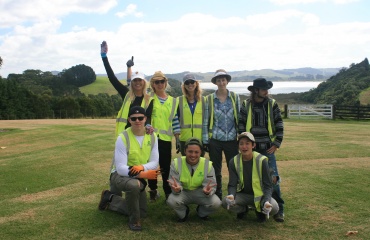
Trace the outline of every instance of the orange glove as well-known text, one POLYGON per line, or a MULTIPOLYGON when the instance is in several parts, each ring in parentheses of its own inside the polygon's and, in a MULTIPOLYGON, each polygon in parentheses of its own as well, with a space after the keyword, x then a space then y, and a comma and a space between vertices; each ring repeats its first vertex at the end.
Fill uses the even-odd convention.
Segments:
POLYGON ((147 171, 141 171, 138 176, 138 178, 152 179, 153 180, 157 179, 157 177, 160 173, 160 171, 156 170, 149 170, 147 171))
POLYGON ((137 175, 138 174, 142 171, 144 171, 144 169, 143 165, 135 165, 137 166, 132 166, 129 172, 129 174, 133 175, 137 175))

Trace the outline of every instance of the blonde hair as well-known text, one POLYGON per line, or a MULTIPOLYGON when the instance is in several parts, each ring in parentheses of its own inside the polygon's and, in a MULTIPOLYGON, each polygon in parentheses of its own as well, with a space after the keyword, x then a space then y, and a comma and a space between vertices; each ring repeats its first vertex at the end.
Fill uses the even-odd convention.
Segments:
MULTIPOLYGON (((147 81, 144 79, 141 80, 144 82, 142 90, 143 99, 145 102, 145 108, 149 105, 150 99, 150 95, 147 93, 148 85, 147 81)), ((136 96, 135 96, 133 88, 133 84, 130 84, 130 88, 129 93, 128 91, 130 101, 133 102, 136 96)))
MULTIPOLYGON (((202 94, 202 89, 200 87, 199 81, 195 81, 195 83, 194 83, 196 86, 194 90, 194 97, 196 101, 200 101, 202 94)), ((190 95, 189 94, 188 90, 185 87, 185 85, 184 82, 181 86, 183 95, 188 99, 190 95)))

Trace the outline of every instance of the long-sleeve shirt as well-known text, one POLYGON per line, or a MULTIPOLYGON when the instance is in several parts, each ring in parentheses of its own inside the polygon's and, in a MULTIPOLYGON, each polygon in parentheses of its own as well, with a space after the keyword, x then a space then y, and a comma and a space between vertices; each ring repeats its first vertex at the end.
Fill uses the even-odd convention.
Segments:
MULTIPOLYGON (((235 103, 237 116, 234 115, 234 110, 231 98, 231 93, 232 92, 228 91, 228 96, 224 102, 221 102, 217 97, 216 92, 208 96, 213 98, 214 102, 213 111, 214 109, 213 117, 213 121, 212 138, 221 141, 231 141, 236 139, 237 135, 237 123, 235 123, 235 117, 237 119, 240 117, 238 116, 240 109, 240 98, 236 93, 235 103)), ((209 144, 209 126, 210 122, 209 105, 208 101, 205 107, 202 134, 202 140, 204 144, 209 144)))
POLYGON ((246 132, 251 132, 255 138, 256 144, 256 151, 269 149, 272 145, 276 145, 279 148, 283 140, 284 130, 283 121, 281 116, 281 112, 276 100, 272 108, 273 120, 272 124, 275 126, 275 133, 276 137, 273 143, 269 137, 268 126, 268 111, 269 99, 266 98, 263 102, 259 103, 251 103, 252 107, 252 126, 250 130, 246 129, 246 125, 248 112, 245 102, 243 102, 240 110, 239 123, 239 133, 246 132))
MULTIPOLYGON (((261 200, 261 204, 263 205, 265 201, 271 202, 272 191, 273 189, 269 168, 267 159, 262 162, 262 186, 263 196, 261 200)), ((253 160, 248 161, 242 161, 243 167, 243 172, 244 188, 240 191, 243 193, 254 195, 252 184, 252 176, 253 160)), ((239 180, 235 164, 234 163, 234 159, 229 160, 229 177, 228 190, 228 194, 236 195, 237 189, 237 184, 239 180)))
MULTIPOLYGON (((126 96, 129 91, 129 88, 121 83, 115 75, 113 69, 112 69, 108 60, 108 57, 102 57, 102 59, 108 78, 112 85, 116 90, 123 100, 124 100, 126 96)), ((153 101, 151 101, 147 109, 146 110, 146 115, 147 117, 146 124, 150 124, 151 122, 151 118, 153 107, 153 101)), ((136 96, 134 100, 130 104, 130 108, 134 106, 141 106, 142 101, 144 100, 144 96, 136 96)), ((130 122, 127 122, 126 128, 130 127, 131 126, 130 122)))
MULTIPOLYGON (((118 136, 116 141, 115 148, 114 162, 116 169, 117 173, 122 176, 128 176, 129 170, 128 161, 128 157, 127 153, 128 151, 121 138, 121 136, 118 136)), ((153 170, 157 169, 159 163, 158 142, 159 141, 155 141, 154 145, 153 145, 148 163, 144 164, 143 163, 144 169, 144 171, 149 170, 153 170)), ((144 139, 144 136, 135 136, 136 139, 140 145, 141 147, 144 139)))
MULTIPOLYGON (((180 174, 176 169, 173 161, 172 161, 170 169, 169 179, 172 181, 173 181, 173 177, 175 179, 177 183, 181 186, 181 191, 177 193, 176 192, 172 192, 175 194, 179 194, 183 189, 183 187, 180 181, 180 174)), ((215 172, 213 167, 211 167, 211 169, 207 175, 207 177, 203 179, 202 185, 199 186, 199 188, 204 188, 211 181, 210 185, 214 184, 216 183, 216 179, 215 172)), ((187 167, 190 173, 195 172, 195 171, 199 165, 199 163, 195 164, 196 165, 191 165, 187 163, 186 162, 186 167, 187 167)), ((213 187, 209 195, 213 195, 215 193, 216 189, 216 187, 213 187)))

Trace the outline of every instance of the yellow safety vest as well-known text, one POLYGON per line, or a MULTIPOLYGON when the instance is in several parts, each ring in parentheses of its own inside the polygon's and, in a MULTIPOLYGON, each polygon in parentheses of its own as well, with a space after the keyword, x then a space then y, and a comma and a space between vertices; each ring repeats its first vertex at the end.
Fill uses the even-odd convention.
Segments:
POLYGON ((186 164, 186 156, 182 156, 174 159, 174 165, 177 172, 179 172, 180 176, 180 182, 182 183, 183 189, 189 190, 193 190, 198 188, 202 186, 203 180, 207 178, 207 174, 211 171, 212 167, 212 162, 211 162, 207 159, 200 157, 199 163, 197 168, 192 176, 186 164))
MULTIPOLYGON (((116 126, 115 135, 116 137, 125 130, 126 127, 128 122, 128 115, 130 107, 130 106, 132 102, 130 99, 129 94, 126 94, 120 110, 117 115, 116 120, 116 126)), ((146 102, 144 98, 146 97, 144 96, 142 101, 141 103, 141 107, 142 107, 146 110, 148 107, 152 99, 151 97, 147 103, 146 102)))
MULTIPOLYGON (((261 212, 261 205, 260 201, 261 201, 263 195, 262 186, 262 161, 266 160, 267 162, 267 157, 257 152, 253 152, 253 156, 252 179, 252 187, 254 194, 254 201, 257 212, 261 212)), ((242 156, 240 153, 234 157, 234 163, 238 177, 237 192, 240 192, 244 187, 243 166, 242 161, 242 156)))
MULTIPOLYGON (((128 158, 127 161, 127 165, 129 166, 133 166, 145 164, 149 162, 150 157, 152 149, 157 138, 154 134, 150 134, 152 135, 146 134, 144 135, 144 139, 141 147, 140 145, 136 139, 135 136, 132 131, 131 127, 130 127, 126 129, 126 130, 119 134, 119 136, 123 142, 126 148, 128 158)), ((111 172, 115 172, 115 165, 113 165, 112 168, 111 172)))
POLYGON ((164 141, 171 141, 172 139, 173 134, 172 125, 172 121, 175 116, 176 110, 178 106, 178 103, 177 98, 173 98, 170 95, 162 105, 157 95, 153 95, 153 110, 151 118, 152 125, 156 134, 158 134, 159 138, 160 139, 164 141))
MULTIPOLYGON (((274 121, 272 110, 275 102, 275 99, 273 99, 269 98, 268 103, 268 128, 269 136, 271 140, 273 143, 276 137, 275 126, 276 125, 272 124, 274 121)), ((245 101, 244 99, 244 104, 246 107, 248 109, 246 119, 247 117, 246 126, 246 131, 251 132, 252 124, 252 116, 253 114, 252 109, 252 105, 250 101, 250 99, 246 99, 245 101)))
POLYGON ((194 110, 194 114, 192 114, 188 103, 185 96, 182 96, 178 97, 180 117, 180 126, 181 130, 180 135, 180 141, 187 141, 189 138, 194 137, 199 138, 197 139, 202 139, 202 130, 203 116, 205 104, 205 98, 201 96, 201 101, 197 102, 196 106, 194 110))
MULTIPOLYGON (((212 136, 212 133, 214 121, 214 99, 215 93, 213 93, 209 95, 205 97, 207 97, 208 111, 209 121, 208 126, 209 124, 209 132, 208 130, 209 138, 213 137, 212 136)), ((232 102, 234 114, 235 126, 237 130, 238 128, 238 112, 236 108, 236 95, 234 92, 230 91, 230 94, 232 102)))

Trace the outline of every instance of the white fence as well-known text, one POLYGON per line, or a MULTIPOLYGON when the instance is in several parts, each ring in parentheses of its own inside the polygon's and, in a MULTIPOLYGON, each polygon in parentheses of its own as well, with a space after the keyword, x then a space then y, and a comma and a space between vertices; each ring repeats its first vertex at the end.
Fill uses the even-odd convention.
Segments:
POLYGON ((288 105, 288 112, 287 117, 290 118, 313 118, 322 117, 326 118, 333 119, 333 105, 313 105, 295 104, 291 104, 293 105, 288 105))

